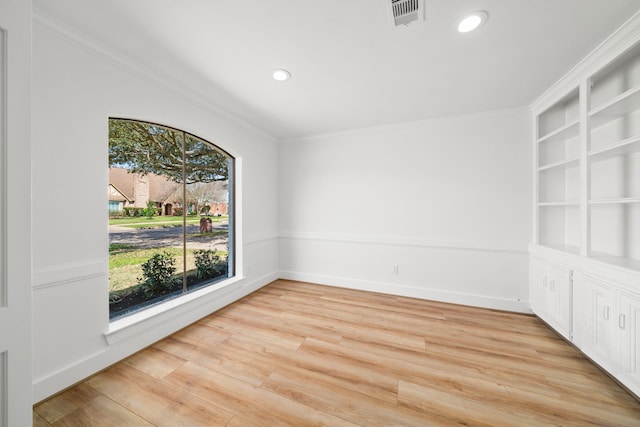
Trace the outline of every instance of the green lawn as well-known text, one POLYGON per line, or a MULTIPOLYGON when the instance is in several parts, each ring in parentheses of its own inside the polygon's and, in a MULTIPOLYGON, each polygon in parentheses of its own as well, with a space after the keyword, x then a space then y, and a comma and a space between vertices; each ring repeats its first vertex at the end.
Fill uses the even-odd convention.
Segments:
MULTIPOLYGON (((181 250, 174 248, 157 248, 139 249, 133 246, 118 244, 112 244, 109 248, 109 292, 120 291, 137 286, 143 276, 141 265, 159 251, 167 251, 174 255, 176 259, 176 268, 180 273, 183 269, 183 259, 181 250)), ((187 271, 195 270, 195 259, 193 255, 193 250, 187 249, 187 271)), ((228 253, 220 251, 216 254, 226 257, 228 253)))
MULTIPOLYGON (((157 216, 150 218, 142 216, 144 217, 132 217, 109 219, 109 225, 118 225, 130 228, 147 228, 164 227, 181 226, 183 223, 183 218, 180 216, 157 216)), ((187 224, 200 224, 200 216, 187 216, 187 224)), ((219 217, 211 216, 210 218, 213 223, 222 222, 228 222, 228 216, 223 216, 219 217)))

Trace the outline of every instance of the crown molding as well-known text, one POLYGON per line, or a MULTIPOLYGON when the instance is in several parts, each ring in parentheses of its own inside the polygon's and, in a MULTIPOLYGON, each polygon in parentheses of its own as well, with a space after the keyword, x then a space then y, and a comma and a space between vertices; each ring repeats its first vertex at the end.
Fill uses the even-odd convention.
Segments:
POLYGON ((522 113, 530 114, 532 109, 528 106, 488 111, 436 117, 412 121, 392 123, 383 125, 358 128, 322 133, 283 138, 281 143, 290 143, 309 142, 315 140, 360 134, 399 130, 416 127, 426 127, 433 126, 444 123, 478 119, 506 115, 522 113))
POLYGON ((536 99, 531 105, 531 110, 535 113, 543 111, 553 102, 569 93, 577 88, 583 80, 589 78, 616 58, 637 43, 640 39, 640 11, 637 12, 588 54, 570 70, 547 90, 536 99))
POLYGON ((186 87, 177 80, 161 76, 151 68, 145 66, 135 59, 112 49, 92 37, 82 33, 56 18, 34 6, 33 11, 33 26, 42 29, 91 54, 162 89, 167 90, 185 98, 194 104, 255 132, 275 143, 280 142, 277 137, 249 122, 245 119, 227 111, 210 97, 186 87))

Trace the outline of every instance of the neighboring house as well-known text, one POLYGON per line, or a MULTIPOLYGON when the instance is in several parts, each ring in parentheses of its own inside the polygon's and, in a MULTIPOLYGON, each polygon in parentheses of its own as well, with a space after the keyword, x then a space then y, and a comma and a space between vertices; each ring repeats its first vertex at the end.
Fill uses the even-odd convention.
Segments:
POLYGON ((148 174, 144 175, 136 173, 130 173, 127 169, 113 167, 109 169, 109 212, 117 212, 121 211, 126 207, 135 207, 146 208, 149 201, 153 202, 156 207, 161 208, 163 215, 172 215, 174 207, 182 205, 178 200, 180 185, 159 175, 153 174, 148 174))
MULTIPOLYGON (((174 215, 174 208, 182 208, 181 185, 162 176, 150 173, 145 175, 130 172, 124 168, 111 167, 109 171, 109 212, 120 212, 127 207, 135 207, 146 208, 149 201, 153 202, 156 207, 161 209, 162 215, 174 215)), ((204 204, 210 207, 209 212, 214 215, 219 214, 223 215, 228 213, 228 203, 226 201, 211 200, 211 196, 204 204)), ((196 204, 189 202, 190 209, 196 204)), ((198 198, 202 198, 199 193, 198 198)))

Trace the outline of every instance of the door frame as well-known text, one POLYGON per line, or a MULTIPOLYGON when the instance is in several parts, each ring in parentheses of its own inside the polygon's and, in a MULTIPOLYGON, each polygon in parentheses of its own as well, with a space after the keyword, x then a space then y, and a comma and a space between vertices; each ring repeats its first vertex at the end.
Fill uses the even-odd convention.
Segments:
POLYGON ((31 142, 30 130, 32 1, 19 0, 0 0, 0 29, 2 33, 0 51, 0 365, 0 427, 13 426, 28 426, 32 424, 32 410, 31 303, 31 173, 30 164, 31 142))

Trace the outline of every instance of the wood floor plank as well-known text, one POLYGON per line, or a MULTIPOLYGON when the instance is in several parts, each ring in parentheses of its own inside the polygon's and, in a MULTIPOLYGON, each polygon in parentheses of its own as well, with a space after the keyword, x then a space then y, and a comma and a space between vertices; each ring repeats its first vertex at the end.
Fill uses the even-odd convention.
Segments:
POLYGON ((32 423, 33 427, 49 427, 52 425, 51 424, 47 422, 44 418, 37 414, 38 413, 33 412, 33 414, 32 423))
POLYGON ((426 387, 401 380, 399 387, 399 402, 404 405, 416 408, 450 418, 454 421, 464 425, 493 426, 509 426, 532 425, 539 426, 554 425, 551 420, 546 420, 544 416, 538 417, 527 416, 521 413, 515 413, 492 402, 488 404, 480 400, 461 395, 449 390, 445 391, 432 387, 426 387))
POLYGON ((126 409, 112 400, 104 396, 99 396, 91 401, 85 406, 81 406, 51 425, 53 427, 66 427, 89 426, 112 427, 120 427, 124 426, 133 427, 139 427, 154 426, 151 423, 134 413, 126 409))
POLYGON ((121 363, 88 380, 91 387, 130 411, 158 426, 168 426, 179 425, 181 419, 188 416, 190 425, 207 426, 225 426, 234 415, 222 408, 201 399, 197 396, 186 393, 136 369, 125 363, 121 363))
POLYGON ((453 425, 552 426, 640 426, 640 402, 534 316, 284 280, 278 280, 58 395, 34 407, 34 426, 99 426, 120 425, 261 427, 266 426, 448 426, 453 425))
POLYGON ((336 386, 330 382, 324 382, 316 376, 293 370, 283 370, 272 374, 262 387, 321 411, 328 412, 361 426, 388 426, 397 425, 421 427, 427 425, 442 424, 431 414, 426 414, 421 410, 416 410, 412 408, 400 408, 397 404, 379 400, 367 394, 356 394, 351 390, 336 386))
POLYGON ((133 367, 142 372, 159 379, 162 378, 187 362, 187 359, 182 358, 166 352, 156 347, 150 347, 126 359, 125 363, 133 367))
POLYGON ((508 387, 511 403, 520 413, 561 415, 566 419, 570 419, 574 425, 612 425, 622 427, 637 427, 640 423, 640 408, 636 405, 629 407, 623 404, 608 402, 601 402, 591 396, 585 396, 581 399, 577 399, 573 396, 564 396, 560 399, 548 399, 540 394, 522 390, 514 387, 508 387))
MULTIPOLYGON (((331 354, 338 358, 357 360, 362 364, 378 368, 383 367, 386 375, 399 381, 409 381, 428 386, 447 389, 465 390, 466 393, 484 396, 498 396, 505 399, 509 396, 503 385, 497 382, 492 378, 482 378, 468 371, 460 370, 454 360, 444 366, 435 367, 428 363, 417 364, 394 358, 386 357, 339 346, 335 346, 318 341, 310 340, 300 349, 309 352, 316 352, 320 354, 331 354)), ((397 399, 397 394, 393 397, 397 399)))
POLYGON ((34 411, 50 424, 54 423, 66 415, 81 407, 90 405, 90 402, 101 395, 85 383, 81 383, 71 388, 65 392, 57 395, 35 407, 34 411))
POLYGON ((199 396, 210 402, 219 402, 235 414, 256 423, 261 422, 265 425, 273 426, 280 425, 286 426, 291 425, 323 425, 352 426, 356 425, 335 416, 315 410, 300 403, 271 392, 259 390, 255 387, 231 377, 211 371, 189 362, 166 378, 167 383, 175 387, 199 396))

